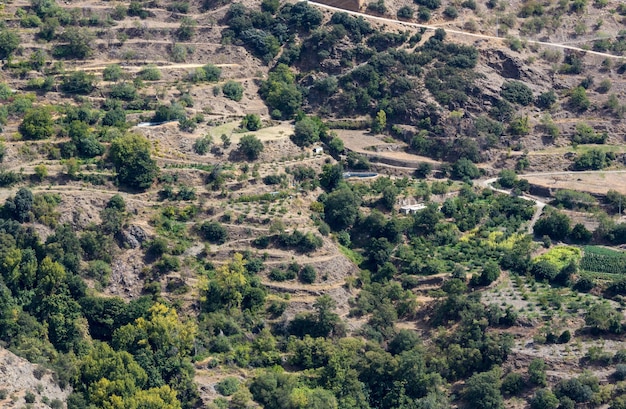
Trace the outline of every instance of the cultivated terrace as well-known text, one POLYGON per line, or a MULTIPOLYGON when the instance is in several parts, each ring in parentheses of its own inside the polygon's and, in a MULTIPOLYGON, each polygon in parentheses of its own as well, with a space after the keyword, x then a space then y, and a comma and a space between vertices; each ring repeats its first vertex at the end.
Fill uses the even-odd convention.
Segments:
POLYGON ((626 4, 616 0, 398 0, 303 2, 276 0, 159 0, 107 1, 3 0, 0 9, 0 407, 72 409, 505 409, 626 409, 626 222, 622 215, 626 206, 626 79, 626 4))

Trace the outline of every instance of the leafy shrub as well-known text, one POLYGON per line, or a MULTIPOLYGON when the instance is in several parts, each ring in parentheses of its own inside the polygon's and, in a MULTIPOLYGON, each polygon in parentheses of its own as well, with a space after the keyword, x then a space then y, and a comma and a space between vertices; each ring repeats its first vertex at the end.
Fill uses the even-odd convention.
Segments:
POLYGON ((512 81, 508 82, 505 82, 502 87, 501 92, 502 97, 513 103, 518 103, 525 106, 530 104, 533 100, 533 94, 531 89, 523 83, 518 81, 512 81))
POLYGON ((119 99, 129 101, 136 99, 138 96, 137 91, 135 87, 132 83, 126 82, 121 82, 123 83, 118 83, 111 86, 109 93, 110 98, 119 99))
POLYGON ((209 135, 205 135, 194 142, 193 147, 194 152, 200 155, 204 155, 208 152, 210 147, 213 142, 213 138, 209 135))
POLYGON ((600 170, 610 165, 613 157, 614 157, 610 151, 608 154, 601 150, 597 149, 592 149, 578 156, 575 160, 573 166, 575 170, 600 170))
POLYGON ((219 244, 224 244, 228 239, 228 231, 218 222, 207 222, 202 223, 199 227, 199 231, 203 238, 207 240, 212 243, 219 244))
POLYGON ((295 278, 297 272, 295 272, 291 269, 288 269, 284 271, 279 269, 272 269, 269 274, 269 278, 274 281, 283 281, 290 280, 295 278))
POLYGON ((311 284, 315 281, 317 274, 315 269, 310 265, 305 265, 299 274, 299 279, 302 283, 307 284, 311 284))
POLYGON ((30 391, 26 391, 24 399, 27 404, 31 404, 35 402, 36 398, 35 394, 30 391))
POLYGON ((591 104, 587 96, 585 88, 581 86, 577 86, 571 93, 569 102, 571 108, 578 111, 585 111, 589 108, 591 104))
POLYGON ((77 94, 88 95, 94 90, 95 86, 95 77, 93 74, 89 74, 83 71, 76 71, 72 73, 63 77, 63 80, 60 87, 63 92, 73 94, 77 94))
POLYGON ((258 158, 260 154, 264 149, 263 143, 259 140, 256 136, 248 134, 243 136, 238 144, 238 151, 242 154, 249 160, 254 160, 258 158))
POLYGON ((454 19, 458 17, 458 10, 453 6, 449 6, 445 8, 444 13, 443 11, 444 16, 450 19, 454 19))
POLYGON ((400 19, 412 19, 414 14, 414 10, 409 6, 404 6, 399 9, 398 8, 397 17, 400 19))
POLYGON ((154 65, 148 65, 148 66, 142 69, 138 74, 138 78, 141 78, 142 80, 149 81, 156 81, 161 79, 161 71, 154 65))
POLYGON ((246 129, 250 131, 256 131, 261 128, 262 124, 259 115, 255 114, 247 114, 242 120, 241 124, 241 128, 246 129))
POLYGON ((217 392, 224 396, 230 396, 237 392, 239 388, 239 379, 232 377, 228 377, 215 384, 215 388, 217 392))
POLYGON ((523 390, 525 386, 525 382, 522 375, 516 372, 512 372, 507 374, 503 380, 501 389, 503 394, 512 395, 516 395, 523 390))
POLYGON ((238 82, 230 80, 224 85, 222 89, 223 94, 228 98, 235 101, 239 101, 242 99, 244 90, 242 85, 238 82))

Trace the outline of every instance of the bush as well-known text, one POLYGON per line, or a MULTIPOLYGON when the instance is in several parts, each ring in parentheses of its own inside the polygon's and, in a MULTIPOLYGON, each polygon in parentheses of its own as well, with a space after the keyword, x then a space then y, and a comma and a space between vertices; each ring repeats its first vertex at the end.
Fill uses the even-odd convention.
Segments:
POLYGON ((507 374, 503 380, 501 389, 503 394, 512 395, 516 395, 523 390, 525 386, 525 382, 522 375, 518 373, 512 372, 507 374))
POLYGON ((218 244, 224 244, 228 239, 228 231, 218 222, 208 222, 208 221, 199 226, 199 231, 203 238, 211 243, 218 244))
POLYGON ((35 394, 30 391, 26 391, 24 399, 27 404, 31 404, 35 402, 36 398, 35 394))
POLYGON ((557 409, 559 406, 559 399, 548 389, 539 389, 535 394, 530 400, 530 405, 531 409, 557 409))
POLYGON ((54 131, 52 116, 49 110, 45 107, 41 107, 39 108, 35 108, 28 110, 24 116, 22 123, 18 127, 19 131, 25 139, 45 139, 50 137, 53 135, 54 131))
POLYGON ((193 147, 194 152, 200 155, 204 155, 208 152, 210 147, 213 142, 213 138, 209 135, 205 135, 194 142, 193 147))
POLYGON ((250 131, 256 131, 261 128, 262 124, 260 117, 256 114, 247 114, 242 120, 241 124, 241 128, 246 129, 250 131))
POLYGON ((269 274, 269 278, 274 281, 280 281, 280 282, 293 279, 296 277, 296 273, 292 269, 288 269, 285 271, 278 269, 272 269, 269 274))
POLYGON ((589 108, 591 104, 587 96, 585 88, 581 86, 578 86, 571 92, 570 97, 570 107, 575 110, 580 111, 585 111, 589 108))
POLYGON ((526 106, 533 102, 533 94, 531 89, 523 83, 518 81, 511 81, 509 82, 505 82, 502 87, 501 92, 502 97, 513 103, 517 103, 526 106))
POLYGON ((310 265, 306 265, 300 272, 299 275, 299 279, 302 283, 307 284, 311 284, 315 281, 317 274, 315 269, 310 265))
POLYGON ((239 388, 239 379, 232 377, 228 377, 215 384, 215 388, 217 392, 224 396, 230 396, 237 392, 239 388))
POLYGON ((404 6, 399 9, 397 13, 397 17, 400 19, 412 19, 414 14, 414 10, 409 6, 404 6))
POLYGON ((256 160, 264 149, 263 143, 259 139, 253 135, 244 135, 241 139, 238 145, 238 151, 242 154, 249 160, 256 160))
POLYGON ((469 179, 477 179, 480 175, 480 171, 473 162, 467 159, 463 158, 453 164, 452 169, 452 177, 456 179, 462 180, 469 179))
POLYGON ((234 101, 239 101, 242 99, 244 90, 243 86, 239 83, 231 80, 224 85, 222 89, 223 94, 228 98, 234 101))
POLYGON ((120 99, 126 101, 131 101, 137 98, 138 94, 136 89, 133 83, 123 82, 122 83, 118 83, 111 86, 109 93, 109 97, 115 99, 120 99))
POLYGON ((573 165, 575 170, 600 170, 610 165, 611 159, 604 151, 597 149, 591 149, 576 158, 573 165))
POLYGON ((449 18, 450 19, 454 19, 458 17, 458 13, 457 9, 453 6, 449 6, 447 7, 446 7, 443 13, 445 17, 449 18))
POLYGON ((148 65, 147 67, 142 69, 138 74, 138 78, 141 78, 142 80, 149 81, 156 81, 161 79, 161 71, 154 65, 148 65))
POLYGON ((626 380, 626 364, 618 364, 615 371, 613 375, 616 380, 621 381, 626 380))
POLYGON ((557 98, 557 97, 553 90, 550 90, 550 91, 542 93, 536 98, 535 103, 536 106, 542 109, 548 109, 556 102, 557 98))
POLYGON ((71 94, 77 94, 88 95, 94 90, 95 86, 95 76, 92 74, 88 74, 83 71, 76 71, 68 75, 64 76, 60 87, 63 92, 71 94))

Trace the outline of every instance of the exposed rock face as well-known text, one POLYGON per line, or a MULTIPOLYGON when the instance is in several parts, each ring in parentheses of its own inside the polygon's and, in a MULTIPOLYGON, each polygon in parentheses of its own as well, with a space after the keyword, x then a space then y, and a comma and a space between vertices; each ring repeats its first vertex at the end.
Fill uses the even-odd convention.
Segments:
POLYGON ((134 249, 140 247, 142 243, 148 239, 148 234, 140 227, 135 225, 131 225, 129 229, 124 231, 120 232, 119 240, 122 247, 134 249))
POLYGON ((500 50, 495 50, 487 53, 487 65, 499 73, 502 77, 506 78, 519 80, 521 77, 522 62, 510 57, 500 50))
POLYGON ((6 391, 6 398, 0 400, 0 408, 21 407, 26 404, 25 397, 27 392, 34 395, 35 401, 30 407, 40 409, 49 408, 50 406, 43 403, 44 400, 51 402, 55 400, 65 402, 68 396, 71 392, 71 388, 61 389, 53 380, 51 372, 16 355, 0 347, 0 390, 6 391))

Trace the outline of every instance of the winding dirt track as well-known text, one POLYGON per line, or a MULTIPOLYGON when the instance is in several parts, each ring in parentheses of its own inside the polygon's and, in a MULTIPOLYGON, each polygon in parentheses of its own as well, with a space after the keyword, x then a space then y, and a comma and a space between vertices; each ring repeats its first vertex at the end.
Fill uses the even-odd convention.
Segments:
MULTIPOLYGON (((433 31, 442 28, 438 26, 409 22, 388 18, 370 15, 365 13, 357 12, 336 7, 312 1, 308 1, 309 4, 322 8, 334 11, 344 12, 351 15, 360 16, 367 19, 384 22, 397 24, 405 26, 424 29, 433 31)), ((553 43, 527 39, 524 39, 527 43, 575 51, 582 52, 587 54, 618 59, 625 60, 626 56, 619 56, 607 53, 588 50, 582 48, 560 43, 553 43)), ((443 28, 447 33, 461 36, 498 41, 506 41, 505 38, 483 34, 479 34, 460 30, 443 28)))
MULTIPOLYGON (((564 175, 587 174, 601 174, 610 173, 615 174, 626 173, 626 170, 611 170, 605 171, 601 170, 599 171, 564 171, 548 172, 532 173, 519 175, 519 177, 532 176, 551 176, 564 175)), ((544 207, 546 206, 546 202, 537 197, 528 195, 521 195, 520 198, 534 202, 536 210, 528 226, 528 233, 532 234, 534 225, 540 217, 544 207)), ((497 189, 491 185, 496 182, 497 178, 492 178, 479 182, 485 187, 504 194, 511 194, 510 190, 497 189)))

